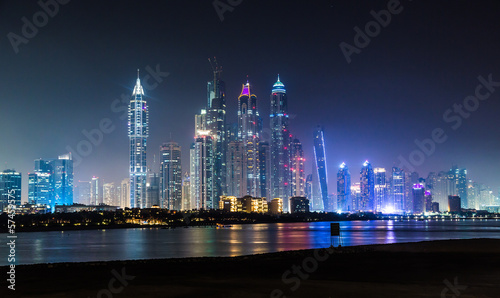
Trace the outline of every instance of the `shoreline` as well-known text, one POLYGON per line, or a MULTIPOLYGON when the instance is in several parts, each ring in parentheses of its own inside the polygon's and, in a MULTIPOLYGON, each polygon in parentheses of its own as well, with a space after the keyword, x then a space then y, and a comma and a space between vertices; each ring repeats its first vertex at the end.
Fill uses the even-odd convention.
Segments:
POLYGON ((379 297, 421 297, 426 295, 437 296, 446 288, 444 280, 454 281, 456 277, 459 284, 467 286, 461 297, 495 297, 500 290, 500 239, 477 238, 466 240, 447 240, 355 246, 327 249, 312 249, 259 254, 234 257, 211 257, 129 260, 101 262, 37 264, 16 266, 17 286, 16 294, 33 297, 95 297, 101 289, 106 289, 114 270, 133 277, 120 293, 119 297, 274 297, 283 297, 277 294, 295 297, 356 297, 360 296, 379 297), (298 280, 293 274, 283 278, 288 271, 292 272, 295 266, 311 266, 312 258, 316 258, 316 265, 309 272, 301 272, 308 277, 298 280), (53 286, 53 281, 57 281, 57 286, 53 286), (323 256, 321 260, 315 256, 323 256))

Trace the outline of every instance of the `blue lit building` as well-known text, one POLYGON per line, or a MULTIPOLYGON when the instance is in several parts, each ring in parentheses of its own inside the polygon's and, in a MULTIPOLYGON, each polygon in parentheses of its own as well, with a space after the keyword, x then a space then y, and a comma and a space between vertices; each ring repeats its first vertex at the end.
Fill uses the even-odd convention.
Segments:
POLYGON ((405 211, 405 174, 404 170, 393 166, 392 171, 391 196, 391 200, 385 209, 391 210, 391 204, 394 211, 403 212, 405 211))
POLYGON ((365 161, 361 169, 360 174, 360 199, 358 205, 359 210, 364 211, 373 211, 375 206, 374 207, 375 198, 374 177, 374 173, 373 169, 371 165, 368 161, 365 161))
POLYGON ((347 166, 345 163, 342 163, 337 174, 337 211, 353 211, 351 200, 351 176, 347 166))
POLYGON ((41 159, 35 160, 35 172, 28 174, 28 200, 30 204, 40 204, 50 206, 53 213, 55 209, 55 205, 72 205, 74 201, 73 194, 74 187, 73 176, 73 161, 70 153, 58 157, 58 159, 53 159, 45 160, 41 159))
POLYGON ((421 184, 414 184, 412 190, 413 204, 412 208, 411 213, 416 214, 423 214, 425 210, 425 187, 421 184))
POLYGON ((324 132, 322 127, 318 126, 314 133, 314 156, 316 164, 316 168, 317 174, 320 193, 324 208, 324 211, 332 211, 334 210, 329 210, 328 206, 330 206, 329 202, 328 189, 327 167, 326 162, 326 157, 324 137, 324 132))
POLYGON ((128 126, 130 161, 129 166, 130 188, 130 204, 131 208, 146 208, 146 184, 147 176, 146 153, 147 138, 149 133, 148 123, 149 124, 148 114, 149 115, 147 103, 144 97, 144 92, 139 77, 139 72, 129 105, 128 112, 128 126))
POLYGON ((8 210, 9 201, 13 202, 17 206, 21 205, 22 175, 14 170, 8 170, 10 169, 0 172, 0 213, 8 210))
POLYGON ((249 82, 243 85, 241 94, 238 98, 238 140, 242 142, 244 150, 244 158, 246 162, 246 166, 243 170, 246 178, 246 194, 254 197, 258 197, 261 191, 260 186, 259 155, 259 143, 260 135, 259 126, 260 119, 257 107, 257 99, 256 95, 251 93, 249 82))

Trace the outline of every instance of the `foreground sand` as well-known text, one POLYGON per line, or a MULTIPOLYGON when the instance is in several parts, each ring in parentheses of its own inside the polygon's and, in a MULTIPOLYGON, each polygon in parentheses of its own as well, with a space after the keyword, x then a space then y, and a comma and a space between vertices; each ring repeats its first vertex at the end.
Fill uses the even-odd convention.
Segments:
MULTIPOLYGON (((500 240, 486 239, 454 240, 336 248, 331 251, 306 250, 227 258, 201 258, 79 263, 69 263, 17 266, 17 281, 15 293, 6 291, 6 284, 2 278, 0 297, 16 296, 21 297, 274 297, 280 297, 281 292, 287 297, 451 297, 500 297, 500 240), (113 269, 119 275, 124 272, 129 278, 122 283, 114 280, 113 269), (299 275, 291 272, 294 265, 299 266, 305 265, 309 273, 302 268, 299 275), (287 283, 283 282, 282 275, 289 270, 287 283)), ((7 267, 1 267, 1 271, 5 271, 7 267)))

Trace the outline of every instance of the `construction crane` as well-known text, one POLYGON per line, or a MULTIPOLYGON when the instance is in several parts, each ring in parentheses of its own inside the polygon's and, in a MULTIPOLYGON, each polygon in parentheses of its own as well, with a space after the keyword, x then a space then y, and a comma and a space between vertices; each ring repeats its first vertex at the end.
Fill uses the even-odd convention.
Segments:
POLYGON ((219 66, 217 61, 215 56, 212 61, 211 57, 210 59, 209 57, 208 60, 212 68, 214 75, 214 81, 220 79, 220 75, 222 71, 222 66, 219 66))

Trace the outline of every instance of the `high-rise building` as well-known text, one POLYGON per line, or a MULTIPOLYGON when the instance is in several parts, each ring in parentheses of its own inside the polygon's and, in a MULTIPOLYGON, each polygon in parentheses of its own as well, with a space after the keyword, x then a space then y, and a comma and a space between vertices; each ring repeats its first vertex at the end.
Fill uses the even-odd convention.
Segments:
POLYGON ((0 173, 0 212, 6 212, 10 204, 20 206, 21 204, 22 178, 22 174, 14 170, 8 169, 0 173))
POLYGON ((184 211, 191 210, 190 189, 191 189, 190 182, 190 177, 189 172, 185 172, 182 183, 182 209, 180 209, 184 211))
POLYGON ((122 180, 120 190, 120 201, 119 206, 124 209, 125 208, 130 208, 130 179, 128 178, 122 180))
POLYGON ((305 213, 309 212, 309 200, 305 197, 298 196, 294 196, 289 199, 290 201, 290 213, 305 213))
POLYGON ((157 173, 152 172, 148 174, 146 185, 146 201, 145 208, 152 208, 153 206, 160 207, 160 175, 157 173))
POLYGON ((103 203, 110 206, 117 206, 118 204, 117 189, 113 181, 109 183, 107 183, 103 184, 103 203))
POLYGON ((453 193, 449 193, 449 195, 458 195, 460 198, 461 204, 461 208, 467 209, 468 207, 467 188, 467 170, 464 168, 458 168, 457 166, 453 166, 451 170, 450 171, 450 177, 453 179, 452 184, 454 184, 454 191, 453 193))
POLYGON ((391 206, 394 211, 403 212, 405 211, 405 204, 404 206, 405 198, 405 174, 404 170, 393 166, 392 170, 391 189, 392 199, 387 207, 386 206, 387 210, 391 210, 391 206), (391 205, 392 202, 392 207, 391 205))
POLYGON ((361 169, 360 174, 360 186, 361 196, 360 200, 358 204, 359 209, 363 211, 373 211, 374 209, 375 194, 374 183, 374 173, 373 169, 371 165, 368 161, 365 161, 361 169))
POLYGON ((352 204, 351 197, 351 176, 347 166, 345 163, 342 163, 337 174, 337 207, 338 211, 343 211, 341 212, 349 211, 354 211, 352 204))
POLYGON ((287 97, 285 86, 280 80, 278 75, 277 81, 273 86, 271 96, 270 123, 271 133, 271 142, 270 147, 271 153, 270 186, 271 198, 281 198, 284 203, 284 212, 288 211, 289 198, 292 194, 291 185, 292 181, 291 174, 292 176, 290 159, 291 145, 291 135, 289 131, 287 97))
POLYGON ((149 133, 149 112, 146 100, 145 101, 143 88, 140 81, 138 69, 138 75, 129 105, 128 112, 128 126, 130 161, 129 167, 130 181, 130 204, 132 208, 144 208, 146 205, 146 186, 147 174, 146 143, 149 133))
POLYGON ((303 153, 302 145, 298 139, 294 139, 292 146, 291 164, 291 168, 292 180, 291 178, 292 186, 292 196, 297 197, 305 197, 305 171, 304 173, 305 164, 304 151, 303 153))
POLYGON ((265 198, 270 199, 270 177, 271 159, 271 155, 270 146, 268 142, 259 142, 259 160, 260 182, 260 196, 265 198))
POLYGON ((450 212, 454 212, 456 213, 461 212, 461 199, 459 196, 449 195, 448 198, 448 206, 447 204, 448 210, 446 211, 450 212))
POLYGON ((411 213, 416 214, 421 214, 425 212, 426 208, 425 209, 426 204, 425 199, 425 189, 423 185, 421 184, 414 184, 412 191, 412 195, 413 199, 412 198, 413 206, 411 212, 411 213))
POLYGON ((388 187, 386 177, 386 169, 384 168, 375 168, 374 170, 375 182, 375 196, 374 209, 379 212, 383 210, 383 209, 386 210, 386 206, 383 205, 387 202, 388 191, 388 187))
POLYGON ((49 206, 54 213, 56 205, 73 205, 73 192, 74 188, 73 181, 73 162, 70 154, 66 154, 58 157, 58 159, 45 160, 41 159, 35 160, 35 173, 29 174, 28 179, 29 186, 28 193, 28 199, 31 204, 44 204, 49 206))
POLYGON ((246 195, 247 191, 247 180, 245 175, 246 169, 246 165, 247 159, 243 157, 245 156, 243 143, 239 141, 231 141, 228 145, 226 157, 227 157, 226 168, 226 176, 227 188, 226 188, 228 196, 242 197, 246 195))
MULTIPOLYGON (((214 61, 210 60, 213 71, 213 80, 207 83, 207 96, 208 102, 207 111, 205 119, 206 123, 204 129, 209 130, 213 139, 213 167, 212 174, 214 198, 216 202, 220 196, 226 194, 226 183, 225 179, 226 175, 226 153, 227 145, 226 122, 225 84, 221 79, 222 67, 219 66, 215 58, 214 61)), ((218 204, 213 207, 217 208, 218 204)))
POLYGON ((192 145, 190 160, 191 158, 191 206, 195 206, 194 209, 204 209, 206 210, 216 208, 218 207, 214 205, 219 199, 214 197, 213 184, 213 177, 212 173, 213 169, 213 139, 209 131, 198 131, 195 140, 193 147, 192 145))
POLYGON ((89 181, 78 181, 76 184, 75 190, 77 187, 78 191, 78 195, 75 194, 75 201, 80 204, 88 205, 90 204, 91 190, 91 182, 89 181))
POLYGON ((91 180, 90 202, 90 205, 97 205, 102 204, 104 203, 103 198, 103 183, 101 178, 93 176, 91 180))
POLYGON ((313 210, 312 201, 313 203, 312 196, 312 174, 308 174, 306 177, 305 188, 305 195, 308 200, 309 200, 310 204, 310 210, 313 210))
POLYGON ((351 203, 353 207, 351 208, 354 210, 360 210, 359 206, 360 206, 359 202, 361 201, 361 195, 360 182, 356 182, 356 183, 351 184, 351 203))
POLYGON ((244 153, 244 157, 246 160, 246 167, 244 170, 244 176, 246 177, 247 195, 254 197, 258 197, 260 190, 259 151, 258 153, 260 137, 259 124, 260 119, 257 107, 257 99, 256 95, 252 94, 250 89, 250 85, 248 82, 242 86, 242 91, 238 98, 238 139, 243 143, 244 153))
POLYGON ((329 205, 328 186, 327 168, 326 159, 325 145, 324 138, 324 132, 322 127, 318 126, 314 132, 314 137, 313 141, 314 145, 314 154, 316 165, 316 169, 315 169, 318 178, 319 188, 324 209, 324 211, 334 211, 327 209, 329 205))
POLYGON ((160 207, 171 210, 181 210, 182 206, 181 204, 182 200, 182 177, 181 154, 181 147, 175 142, 169 142, 163 144, 160 148, 160 192, 161 194, 160 207))

